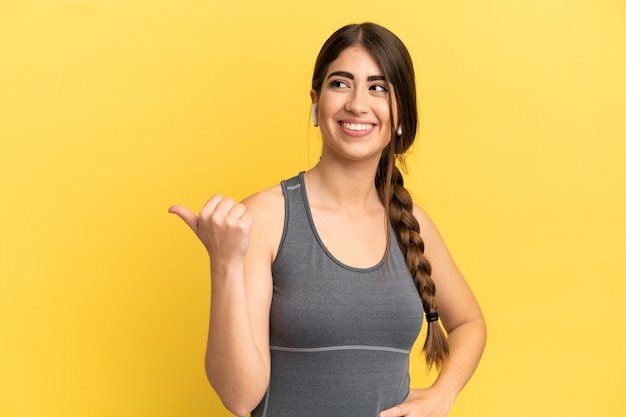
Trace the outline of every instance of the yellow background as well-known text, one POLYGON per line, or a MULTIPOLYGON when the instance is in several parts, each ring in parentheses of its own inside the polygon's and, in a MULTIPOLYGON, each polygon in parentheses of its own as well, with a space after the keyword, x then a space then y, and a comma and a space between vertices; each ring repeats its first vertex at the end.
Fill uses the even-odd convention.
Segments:
MULTIPOLYGON (((328 1, 1 0, 0 9, 0 415, 9 417, 112 416, 228 416, 202 374, 210 287, 206 252, 181 222, 165 212, 175 202, 197 209, 215 192, 241 198, 311 166, 319 155, 319 133, 309 126, 309 82, 316 53, 330 33, 346 23, 370 20, 386 25, 406 42, 415 60, 422 128, 416 152, 409 157, 411 191, 436 221, 483 306, 489 329, 488 345, 481 366, 449 415, 453 417, 580 416, 623 417, 626 413, 626 264, 624 252, 626 197, 626 5, 623 0, 431 1, 328 1)), ((421 358, 414 354, 413 384, 423 386, 434 376, 423 374, 421 358)))

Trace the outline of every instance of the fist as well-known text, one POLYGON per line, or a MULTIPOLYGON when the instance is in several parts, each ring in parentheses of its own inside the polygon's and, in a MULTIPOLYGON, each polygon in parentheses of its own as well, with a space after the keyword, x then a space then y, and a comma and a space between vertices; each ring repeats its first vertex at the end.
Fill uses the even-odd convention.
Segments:
POLYGON ((197 215, 187 208, 175 205, 169 208, 169 212, 177 215, 189 226, 206 248, 213 262, 217 260, 227 262, 235 260, 242 260, 248 248, 252 221, 252 217, 243 204, 237 203, 231 198, 225 198, 220 195, 215 195, 207 202, 197 215))

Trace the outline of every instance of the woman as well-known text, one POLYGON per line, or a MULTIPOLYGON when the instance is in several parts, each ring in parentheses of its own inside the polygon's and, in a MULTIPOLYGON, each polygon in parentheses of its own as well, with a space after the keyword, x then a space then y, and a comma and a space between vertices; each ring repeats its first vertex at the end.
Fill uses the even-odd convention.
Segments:
POLYGON ((324 44, 316 61, 311 92, 313 123, 320 128, 323 142, 321 159, 312 169, 236 204, 232 199, 214 195, 197 215, 182 206, 172 206, 169 211, 180 216, 204 244, 211 259, 211 309, 205 365, 208 378, 226 407, 236 415, 346 417, 445 416, 477 365, 485 343, 485 325, 479 306, 429 217, 412 203, 395 162, 413 144, 417 123, 414 73, 410 57, 402 42, 388 30, 371 22, 339 28, 324 44), (426 316, 427 327, 426 364, 441 369, 436 381, 429 389, 409 389, 408 356, 426 316), (440 326, 439 319, 448 333, 447 340, 440 326))

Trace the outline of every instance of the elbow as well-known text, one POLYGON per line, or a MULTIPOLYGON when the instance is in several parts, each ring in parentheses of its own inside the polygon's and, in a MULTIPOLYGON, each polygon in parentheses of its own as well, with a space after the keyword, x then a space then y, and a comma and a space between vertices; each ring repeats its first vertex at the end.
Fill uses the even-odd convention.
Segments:
POLYGON ((486 343, 487 333, 487 328, 485 320, 483 316, 481 316, 472 320, 468 322, 468 327, 471 328, 471 331, 474 336, 483 346, 483 348, 486 343))
POLYGON ((254 408, 249 409, 236 404, 234 404, 230 406, 223 402, 223 405, 233 414, 239 417, 243 417, 247 416, 251 413, 254 408))
POLYGON ((480 330, 482 334, 483 345, 484 344, 486 344, 487 334, 487 327, 486 322, 483 315, 482 315, 479 321, 480 330))
POLYGON ((455 326, 448 331, 448 339, 462 340, 464 344, 468 344, 474 346, 482 352, 486 346, 487 332, 487 327, 484 318, 481 316, 466 321, 455 326))
POLYGON ((479 318, 474 323, 473 329, 474 328, 473 332, 474 338, 480 350, 481 354, 484 350, 486 346, 487 340, 487 328, 486 323, 483 317, 479 318))
POLYGON ((237 416, 242 417, 248 416, 258 405, 262 400, 265 394, 265 390, 255 389, 251 386, 243 387, 239 384, 224 384, 224 380, 220 382, 220 378, 212 378, 209 372, 206 373, 210 384, 219 397, 223 405, 228 411, 237 416))
POLYGON ((260 401, 247 401, 240 398, 228 398, 225 396, 220 396, 222 403, 227 410, 233 414, 239 417, 243 417, 247 416, 256 408, 260 401))

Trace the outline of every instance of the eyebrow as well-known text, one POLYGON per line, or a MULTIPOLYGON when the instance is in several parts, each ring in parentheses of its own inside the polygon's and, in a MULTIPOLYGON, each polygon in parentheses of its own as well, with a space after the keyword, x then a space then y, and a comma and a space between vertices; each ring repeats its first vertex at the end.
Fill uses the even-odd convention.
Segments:
MULTIPOLYGON (((328 79, 334 76, 338 76, 350 79, 350 80, 354 80, 354 76, 350 73, 345 71, 336 71, 328 75, 327 79, 328 79)), ((385 77, 382 75, 374 75, 376 76, 371 76, 367 77, 367 81, 369 82, 376 81, 385 81, 385 77)))

